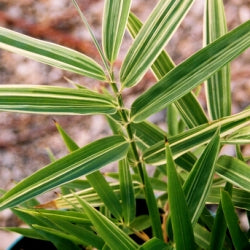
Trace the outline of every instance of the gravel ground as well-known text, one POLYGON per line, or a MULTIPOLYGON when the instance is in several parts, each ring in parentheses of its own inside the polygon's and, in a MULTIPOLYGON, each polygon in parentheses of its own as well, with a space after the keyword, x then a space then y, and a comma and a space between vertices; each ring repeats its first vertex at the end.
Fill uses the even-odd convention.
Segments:
MULTIPOLYGON (((85 116, 81 117, 77 116, 68 117, 60 116, 44 116, 10 113, 0 113, 0 188, 8 189, 15 183, 41 167, 49 163, 47 148, 51 150, 58 159, 68 153, 55 128, 53 119, 57 120, 76 141, 80 146, 110 133, 105 121, 102 116, 85 116)), ((35 1, 29 0, 0 0, 0 25, 42 39, 58 43, 78 50, 92 57, 100 63, 100 59, 92 43, 89 35, 72 5, 70 0, 39 0, 35 1)), ((99 87, 101 83, 53 68, 5 51, 0 50, 0 84, 36 84, 64 86, 71 86, 64 78, 65 76, 81 84, 95 89, 99 87)), ((178 30, 167 46, 167 50, 177 64, 202 47, 202 32, 203 0, 197 0, 178 30)), ((232 83, 233 113, 237 113, 249 104, 250 96, 250 49, 231 63, 232 83)), ((229 30, 250 19, 250 0, 226 0, 224 2, 229 30)), ((99 42, 101 38, 101 24, 103 5, 103 0, 78 0, 79 3, 95 33, 99 42)), ((154 0, 133 0, 132 9, 143 21, 147 16, 158 1, 154 0)), ((127 104, 131 103, 137 94, 155 81, 150 71, 133 91, 128 90, 126 94, 127 104)), ((13 217, 9 211, 0 212, 0 226, 7 226, 16 225, 21 223, 13 217)), ((122 46, 119 59, 115 64, 118 69, 132 40, 125 34, 126 39, 122 46)), ((5 249, 15 236, 0 231, 0 238, 7 242, 0 241, 0 250, 5 249)), ((153 117, 154 121, 162 124, 164 117, 163 113, 153 117)), ((204 90, 200 96, 200 100, 205 107, 204 90)), ((250 155, 250 147, 244 147, 244 153, 250 155)))

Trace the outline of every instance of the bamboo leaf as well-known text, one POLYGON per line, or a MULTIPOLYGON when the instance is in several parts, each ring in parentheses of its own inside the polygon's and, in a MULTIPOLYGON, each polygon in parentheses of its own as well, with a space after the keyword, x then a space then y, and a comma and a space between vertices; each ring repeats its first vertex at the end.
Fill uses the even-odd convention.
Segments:
MULTIPOLYGON (((210 242, 209 249, 212 250, 218 250, 222 249, 225 239, 227 227, 225 219, 222 208, 221 201, 217 209, 214 223, 212 229, 210 242)), ((224 190, 230 192, 230 195, 232 192, 232 185, 228 183, 227 183, 224 190)))
POLYGON ((250 21, 246 22, 202 49, 186 60, 171 71, 157 83, 135 100, 131 109, 131 119, 135 122, 139 122, 156 112, 161 110, 169 104, 179 99, 196 87, 226 64, 231 61, 250 46, 250 21))
POLYGON ((0 48, 25 56, 42 63, 46 64, 82 75, 90 77, 95 79, 104 81, 106 79, 105 74, 102 69, 95 61, 83 54, 74 50, 55 44, 48 42, 39 40, 7 29, 0 26, 0 48))
POLYGON ((104 177, 99 171, 96 171, 92 173, 87 175, 87 179, 91 185, 95 190, 98 194, 101 199, 104 203, 105 205, 110 211, 117 219, 122 220, 122 207, 117 196, 115 194, 104 177))
POLYGON ((209 240, 211 236, 211 233, 204 227, 197 223, 194 227, 193 229, 194 231, 194 235, 196 244, 203 249, 208 249, 209 247, 209 240))
POLYGON ((242 188, 247 191, 250 192, 250 169, 249 165, 242 161, 236 158, 230 156, 224 155, 218 159, 216 166, 216 170, 217 174, 221 176, 221 177, 234 185, 235 185, 242 188))
POLYGON ((166 146, 167 169, 168 177, 168 194, 170 209, 172 225, 175 244, 177 250, 190 249, 195 249, 193 229, 191 223, 190 217, 189 216, 188 209, 183 190, 177 174, 170 147, 167 141, 166 146))
POLYGON ((65 144, 70 152, 72 152, 78 149, 79 149, 79 147, 73 140, 65 131, 60 125, 59 123, 55 121, 55 124, 58 131, 63 139, 65 143, 65 144))
MULTIPOLYGON (((42 204, 38 207, 42 208, 46 208, 63 209, 71 209, 77 207, 79 207, 79 203, 74 194, 70 193, 71 194, 66 194, 59 197, 52 201, 47 202, 49 203, 42 204)), ((100 197, 92 186, 88 188, 82 189, 79 191, 75 192, 80 198, 85 200, 86 201, 94 207, 99 207, 104 205, 104 204, 100 197)), ((120 197, 121 190, 120 189, 120 183, 115 182, 109 184, 116 196, 120 197)), ((141 184, 137 181, 133 181, 133 188, 135 193, 139 193, 142 189, 141 184)))
POLYGON ((151 239, 142 245, 139 249, 140 250, 150 250, 154 249, 163 250, 171 250, 174 248, 170 245, 167 245, 166 243, 161 240, 157 238, 153 238, 151 239))
POLYGON ((122 211, 125 225, 129 225, 135 218, 136 211, 135 202, 135 197, 133 185, 132 178, 127 160, 125 159, 124 159, 119 162, 119 173, 120 187, 121 193, 122 207, 122 211))
MULTIPOLYGON (((204 124, 174 136, 168 138, 173 155, 174 159, 175 159, 189 151, 201 146, 209 141, 219 126, 221 129, 220 137, 225 137, 243 127, 249 124, 250 110, 248 109, 240 113, 214 121, 208 124, 204 124)), ((146 163, 160 165, 165 163, 165 148, 163 140, 161 140, 150 147, 143 152, 143 159, 146 163)), ((140 136, 139 126, 142 127, 139 122, 137 126, 136 135, 140 136)))
POLYGON ((195 225, 199 218, 201 214, 205 204, 206 199, 208 194, 213 180, 215 169, 215 165, 217 157, 219 150, 220 143, 219 136, 219 129, 217 131, 197 161, 189 174, 187 179, 184 184, 183 189, 186 199, 190 217, 191 217, 191 221, 192 225, 195 225))
POLYGON ((64 115, 83 114, 111 114, 117 112, 111 99, 105 96, 90 90, 74 89, 60 87, 37 85, 39 86, 17 85, 0 85, 0 110, 5 111, 10 111, 31 113, 50 114, 64 115))
POLYGON ((133 44, 129 50, 124 60, 120 73, 120 78, 123 87, 130 87, 138 83, 143 76, 147 70, 155 60, 160 53, 163 48, 169 40, 176 29, 185 16, 194 1, 192 0, 183 1, 179 0, 169 0, 171 1, 160 0, 154 9, 141 30, 135 40, 133 44))
POLYGON ((39 170, 22 181, 0 198, 0 210, 17 205, 37 195, 84 175, 92 172, 111 162, 121 159, 126 155, 128 148, 128 143, 122 136, 110 136, 91 143, 58 160, 39 170))
MULTIPOLYGON (((174 104, 177 108, 188 127, 191 128, 207 122, 208 122, 207 118, 201 106, 195 96, 192 92, 190 92, 180 99, 175 102, 174 104), (193 112, 194 109, 197 112, 193 112)), ((167 53, 163 50, 154 62, 151 67, 151 68, 155 75, 158 80, 162 78, 171 70, 175 67, 174 63, 167 53)), ((128 29, 133 38, 135 38, 142 26, 142 24, 138 18, 134 14, 130 13, 128 21, 128 29)))
POLYGON ((111 221, 106 217, 99 212, 82 199, 78 198, 80 203, 84 210, 93 224, 97 232, 106 243, 111 249, 116 249, 118 245, 120 250, 127 250, 138 249, 138 245, 126 234, 117 226, 111 221))
POLYGON ((222 190, 221 193, 221 199, 222 207, 225 218, 233 243, 234 246, 236 250, 241 250, 250 248, 249 247, 249 243, 246 237, 239 227, 238 221, 239 221, 234 209, 231 199, 228 193, 228 192, 222 190))
POLYGON ((122 40, 124 34, 129 13, 131 2, 131 0, 106 0, 105 3, 103 19, 103 46, 105 54, 107 59, 112 63, 116 60, 122 40))
POLYGON ((163 240, 163 238, 161 226, 160 216, 156 201, 155 195, 153 191, 152 186, 149 179, 144 165, 143 170, 143 175, 145 187, 144 188, 145 196, 147 204, 148 212, 149 212, 149 216, 151 220, 153 235, 153 236, 158 238, 159 239, 163 240))
MULTIPOLYGON (((206 82, 207 104, 210 117, 214 120, 227 116, 231 114, 231 101, 230 78, 230 70, 229 65, 226 65, 210 77, 206 82)), ((224 9, 223 0, 206 0, 205 9, 205 29, 204 33, 205 37, 204 40, 204 44, 207 45, 223 35, 227 33, 226 19, 224 9)))

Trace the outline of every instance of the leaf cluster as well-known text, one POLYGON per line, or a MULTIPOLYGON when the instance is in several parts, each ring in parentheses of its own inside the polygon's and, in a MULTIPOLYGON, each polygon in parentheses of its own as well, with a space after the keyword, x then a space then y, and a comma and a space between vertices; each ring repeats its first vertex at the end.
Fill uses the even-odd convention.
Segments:
POLYGON ((32 238, 51 241, 58 249, 122 249, 248 249, 250 232, 244 232, 240 229, 236 208, 246 213, 249 220, 250 200, 250 169, 247 163, 248 159, 242 155, 240 146, 250 142, 250 109, 246 108, 237 114, 231 115, 230 78, 229 63, 250 46, 250 20, 244 23, 229 32, 227 30, 223 4, 222 0, 206 0, 204 12, 204 47, 177 66, 164 49, 192 5, 194 0, 159 0, 144 25, 131 11, 131 0, 105 0, 103 19, 102 48, 98 43, 84 15, 79 8, 76 1, 72 0, 83 22, 87 27, 102 59, 102 66, 84 54, 59 45, 35 39, 4 28, 0 28, 0 48, 25 56, 40 62, 85 76, 109 84, 101 93, 76 84, 71 88, 30 85, 0 85, 0 111, 64 115, 104 115, 114 134, 95 141, 80 148, 59 124, 55 124, 65 144, 69 150, 69 154, 58 160, 53 158, 51 163, 18 183, 0 197, 0 210, 11 208, 14 213, 30 226, 29 228, 0 228, 19 233, 32 238), (150 68, 155 75, 156 83, 136 98, 130 107, 126 107, 123 102, 123 89, 135 87, 150 68), (118 78, 114 77, 113 66, 117 58, 126 28, 134 40, 123 61, 118 78), (147 120, 148 116, 165 109, 167 113, 166 132, 147 120), (61 196, 45 204, 39 204, 35 199, 38 195, 59 187, 61 196), (193 90, 205 81, 208 115, 201 105, 193 90), (220 154, 221 147, 228 144, 235 145, 236 157, 220 154), (112 162, 117 162, 117 172, 101 173, 101 168, 112 162), (217 207, 215 215, 210 210, 211 206, 217 207))

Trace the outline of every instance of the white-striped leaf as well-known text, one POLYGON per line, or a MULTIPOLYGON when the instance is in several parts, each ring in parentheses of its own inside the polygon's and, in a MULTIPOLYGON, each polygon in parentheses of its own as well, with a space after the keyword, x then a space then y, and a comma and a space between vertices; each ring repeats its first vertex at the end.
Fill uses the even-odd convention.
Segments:
POLYGON ((107 59, 112 63, 116 60, 125 30, 126 25, 129 13, 131 2, 131 0, 106 0, 105 3, 103 21, 103 46, 105 54, 107 59))
POLYGON ((188 207, 192 225, 195 225, 199 218, 204 207, 207 196, 211 187, 214 175, 215 169, 215 165, 220 146, 219 129, 217 131, 197 161, 189 174, 187 179, 184 184, 183 189, 187 203, 188 207))
POLYGON ((93 91, 85 89, 75 89, 59 87, 39 85, 0 85, 0 110, 5 111, 10 111, 32 113, 65 115, 82 114, 111 114, 116 112, 115 106, 112 102, 111 98, 93 91))
POLYGON ((248 21, 233 30, 202 49, 176 67, 171 71, 157 83, 135 100, 131 109, 131 119, 135 122, 139 122, 151 115, 161 110, 169 104, 179 99, 196 87, 226 64, 231 61, 250 46, 250 21, 248 21))
MULTIPOLYGON (((187 152, 200 146, 208 142, 218 127, 221 127, 220 137, 225 137, 247 125, 249 125, 250 109, 248 109, 240 113, 212 122, 208 124, 201 125, 195 128, 189 130, 177 135, 168 138, 173 155, 175 159, 180 156, 187 152)), ((164 144, 163 140, 146 149, 143 153, 143 159, 146 163, 159 165, 165 163, 165 153, 164 144)), ((140 135, 139 128, 135 132, 136 136, 138 132, 138 137, 142 137, 140 135)))
POLYGON ((247 164, 240 160, 231 156, 223 155, 218 160, 216 166, 216 171, 218 175, 225 179, 229 182, 249 192, 250 192, 250 168, 247 164))
MULTIPOLYGON (((189 128, 191 128, 207 122, 209 122, 202 108, 194 94, 191 92, 175 102, 174 104, 177 108, 183 119, 189 128), (197 112, 193 112, 194 109, 197 112)), ((152 65, 151 68, 157 79, 159 80, 164 77, 167 73, 175 67, 175 65, 173 61, 165 51, 163 50, 156 59, 152 65)), ((128 21, 128 29, 132 37, 135 38, 142 26, 142 24, 138 18, 134 14, 130 13, 128 21)))
POLYGON ((127 54, 122 66, 120 74, 120 79, 122 83, 123 87, 130 87, 136 84, 143 76, 147 70, 152 64, 160 53, 163 48, 169 40, 176 29, 188 11, 194 1, 190 0, 182 1, 184 0, 172 0, 168 1, 164 0, 160 0, 142 28, 139 33, 130 49, 127 54))
POLYGON ((93 60, 87 56, 81 53, 71 49, 55 44, 49 42, 43 41, 9 30, 5 28, 0 27, 0 48, 22 55, 30 58, 39 62, 63 69, 63 70, 70 71, 75 73, 93 78, 99 80, 106 80, 105 74, 101 67, 93 60))
POLYGON ((176 249, 194 249, 194 238, 193 229, 191 223, 191 219, 189 215, 188 206, 186 201, 184 192, 179 179, 178 176, 170 147, 168 142, 166 142, 165 147, 165 151, 167 164, 168 184, 168 199, 170 210, 171 219, 173 231, 174 240, 176 245, 176 249))
POLYGON ((84 210, 87 215, 91 221, 97 233, 106 243, 111 249, 117 249, 117 247, 122 250, 129 250, 138 249, 138 245, 129 236, 110 220, 98 211, 92 207, 85 201, 79 198, 79 203, 80 203, 84 210))
MULTIPOLYGON (((212 119, 215 120, 231 114, 231 102, 230 79, 230 69, 228 64, 214 74, 208 79, 207 78, 206 87, 207 105, 209 113, 212 119)), ((223 0, 206 0, 205 9, 205 28, 204 33, 205 37, 204 40, 204 44, 207 45, 223 35, 227 33, 227 29, 224 9, 223 0)))
POLYGON ((128 147, 128 143, 122 136, 110 136, 91 143, 58 160, 39 170, 19 183, 13 188, 2 196, 0 199, 0 210, 17 205, 33 197, 77 178, 83 175, 89 174, 111 162, 121 159, 127 154, 128 147))

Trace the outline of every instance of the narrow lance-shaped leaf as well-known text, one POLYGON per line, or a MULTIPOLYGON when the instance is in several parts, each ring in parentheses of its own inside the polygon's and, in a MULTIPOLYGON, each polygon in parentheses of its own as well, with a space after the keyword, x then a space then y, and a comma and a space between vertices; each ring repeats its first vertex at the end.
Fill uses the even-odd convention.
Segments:
POLYGON ((86 202, 85 201, 78 198, 81 205, 86 213, 93 224, 97 232, 106 243, 112 249, 117 249, 118 245, 120 250, 129 250, 138 249, 138 245, 126 234, 117 226, 110 220, 95 209, 92 207, 86 202))
POLYGON ((174 161, 172 155, 170 147, 168 142, 166 142, 166 154, 167 162, 168 184, 168 194, 171 218, 174 238, 177 250, 190 249, 195 249, 193 229, 192 227, 187 205, 182 187, 177 174, 174 161))
POLYGON ((221 199, 222 207, 225 218, 235 249, 238 250, 249 249, 250 244, 249 243, 247 238, 241 230, 239 224, 238 225, 239 220, 234 210, 234 208, 230 197, 228 193, 228 192, 222 190, 221 193, 221 199))
POLYGON ((103 19, 103 46, 106 57, 111 63, 115 61, 117 57, 122 40, 124 34, 127 21, 129 13, 131 2, 131 0, 106 0, 105 3, 103 19))
POLYGON ((91 143, 58 160, 39 170, 19 183, 0 198, 0 210, 9 207, 15 206, 33 197, 58 186, 75 179, 83 175, 93 172, 111 162, 121 159, 126 155, 128 148, 128 143, 122 136, 110 136, 91 143))
POLYGON ((39 62, 53 66, 68 71, 93 78, 99 80, 106 80, 105 74, 102 69, 95 61, 83 54, 74 50, 55 44, 49 42, 43 41, 9 30, 5 28, 0 27, 0 48, 22 55, 30 58, 39 62))
POLYGON ((84 89, 75 89, 59 87, 38 85, 29 86, 27 85, 0 85, 0 110, 5 111, 10 111, 32 113, 64 115, 87 114, 111 114, 116 112, 116 108, 112 102, 111 98, 93 91, 84 89))
MULTIPOLYGON (((245 190, 234 187, 232 190, 232 201, 234 206, 238 208, 244 209, 250 211, 250 192, 245 191, 245 190)), ((219 204, 220 202, 221 197, 220 195, 221 187, 212 187, 209 194, 207 198, 207 204, 219 204)), ((229 183, 230 185, 232 184, 230 183, 229 183)))
MULTIPOLYGON (((225 219, 222 208, 221 201, 217 209, 214 223, 212 229, 209 249, 212 250, 218 250, 222 249, 225 239, 226 231, 227 227, 225 219)), ((227 183, 224 190, 229 192, 232 193, 232 185, 228 183, 227 183)))
POLYGON ((250 192, 250 166, 244 162, 236 158, 230 156, 224 155, 218 159, 216 166, 216 171, 218 175, 219 175, 225 179, 229 182, 237 186, 242 188, 247 191, 250 192))
POLYGON ((176 29, 188 11, 194 1, 192 0, 188 0, 184 1, 180 0, 172 0, 168 1, 164 0, 160 0, 149 17, 133 43, 124 60, 121 70, 120 74, 120 78, 123 87, 130 87, 136 84, 142 78, 144 74, 151 65, 155 60, 160 53, 163 48, 169 40, 176 29))
MULTIPOLYGON (((191 92, 175 102, 174 104, 177 108, 186 124, 191 128, 207 122, 209 122, 202 108, 194 94, 191 92)), ((151 68, 155 75, 158 80, 162 78, 171 70, 175 67, 174 63, 167 53, 163 50, 156 59, 152 65, 151 68)), ((133 38, 135 38, 142 26, 142 24, 138 18, 134 14, 130 13, 128 21, 128 29, 133 38)))
MULTIPOLYGON (((231 102, 230 79, 230 70, 229 65, 226 65, 209 78, 206 83, 206 88, 207 104, 209 113, 212 119, 215 120, 231 114, 231 102)), ((205 9, 205 18, 204 41, 205 45, 209 44, 218 38, 227 33, 226 21, 223 3, 223 0, 206 0, 205 9)))
POLYGON ((143 166, 143 175, 145 187, 144 186, 144 191, 150 218, 152 226, 153 236, 158 238, 159 239, 163 240, 163 237, 161 225, 160 216, 154 192, 146 170, 145 166, 143 166))
MULTIPOLYGON (((122 208, 118 198, 111 188, 102 174, 97 170, 92 173, 87 175, 86 177, 88 181, 95 190, 100 197, 101 199, 113 215, 117 218, 121 220, 122 218, 122 208)), ((74 151, 79 148, 75 142, 73 140, 62 128, 59 124, 56 124, 58 129, 70 151, 74 151)))
POLYGON ((119 172, 120 188, 122 204, 122 211, 124 219, 124 222, 128 225, 134 220, 136 212, 135 201, 135 197, 133 185, 132 178, 127 160, 128 159, 124 159, 119 162, 119 172))
MULTIPOLYGON (((174 159, 184 154, 189 151, 198 147, 208 142, 219 126, 221 129, 220 138, 226 136, 249 124, 250 110, 248 109, 240 113, 212 122, 208 124, 204 124, 174 136, 168 138, 173 154, 174 159)), ((165 163, 165 149, 163 140, 156 143, 152 146, 147 149, 143 152, 143 159, 146 163, 151 164, 155 164, 159 165, 165 163)), ((143 139, 146 135, 141 135, 141 129, 143 129, 143 123, 139 123, 134 126, 135 128, 136 126, 135 135, 143 139)))
POLYGON ((186 60, 171 71, 157 83, 135 100, 131 109, 131 119, 135 122, 139 122, 143 120, 154 113, 158 112, 169 104, 179 99, 208 78, 226 64, 231 61, 250 46, 250 21, 246 22, 202 49, 186 60))
POLYGON ((206 199, 208 195, 212 182, 214 175, 215 169, 215 165, 217 157, 219 150, 220 143, 219 142, 219 129, 217 131, 197 161, 189 174, 187 179, 184 184, 183 189, 185 195, 190 216, 192 225, 195 225, 199 218, 205 205, 206 199))

